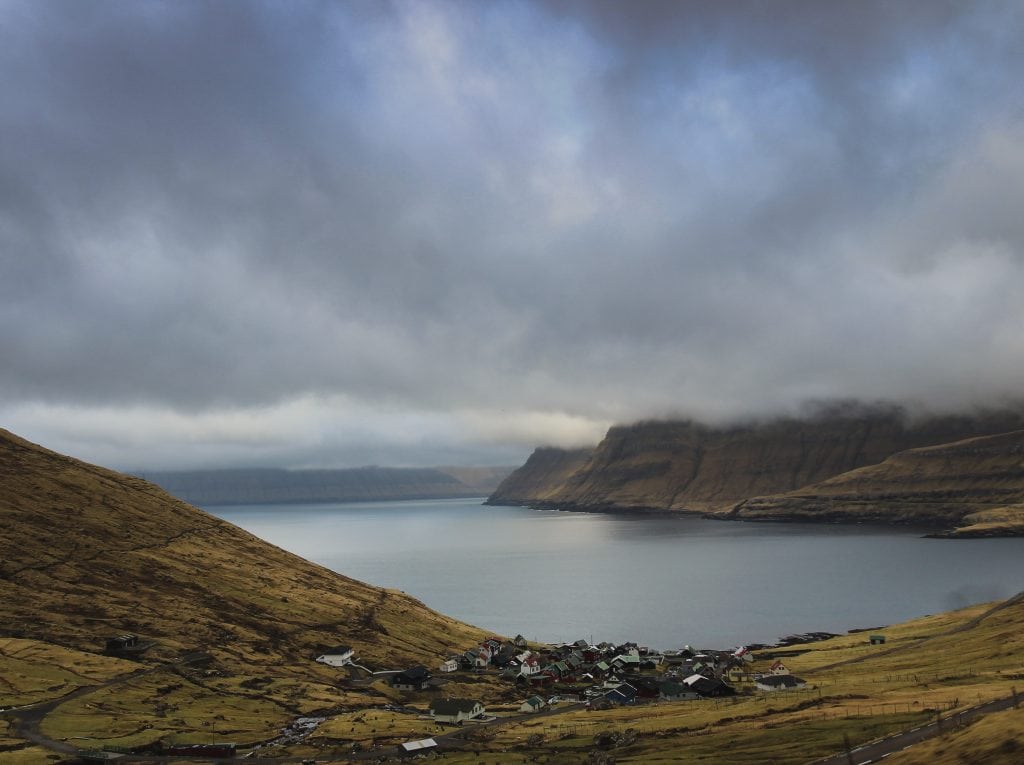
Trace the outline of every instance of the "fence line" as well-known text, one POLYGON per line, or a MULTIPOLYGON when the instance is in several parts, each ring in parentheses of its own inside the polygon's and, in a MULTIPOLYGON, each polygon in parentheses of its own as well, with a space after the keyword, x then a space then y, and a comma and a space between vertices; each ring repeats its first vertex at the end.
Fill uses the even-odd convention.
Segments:
MULTIPOLYGON (((805 713, 807 721, 866 718, 912 714, 931 716, 943 712, 948 712, 960 706, 960 698, 944 700, 934 700, 913 702, 883 703, 817 709, 809 708, 794 710, 779 709, 780 714, 788 711, 805 713)), ((686 730, 666 728, 641 721, 616 724, 600 721, 589 722, 555 723, 544 725, 542 729, 544 735, 562 738, 593 735, 615 729, 633 730, 640 734, 656 734, 681 735, 690 737, 711 735, 716 732, 723 721, 712 723, 701 728, 686 730)), ((759 727, 763 729, 770 729, 792 725, 794 721, 781 721, 763 720, 759 727)), ((727 722, 748 721, 757 725, 756 716, 727 719, 727 722)))

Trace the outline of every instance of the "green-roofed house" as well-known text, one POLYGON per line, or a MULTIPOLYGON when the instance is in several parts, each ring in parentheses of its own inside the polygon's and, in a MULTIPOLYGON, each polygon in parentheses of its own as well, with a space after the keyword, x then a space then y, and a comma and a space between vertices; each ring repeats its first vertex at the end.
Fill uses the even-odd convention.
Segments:
POLYGON ((540 696, 532 696, 521 704, 519 711, 526 713, 535 713, 545 706, 545 702, 540 696))

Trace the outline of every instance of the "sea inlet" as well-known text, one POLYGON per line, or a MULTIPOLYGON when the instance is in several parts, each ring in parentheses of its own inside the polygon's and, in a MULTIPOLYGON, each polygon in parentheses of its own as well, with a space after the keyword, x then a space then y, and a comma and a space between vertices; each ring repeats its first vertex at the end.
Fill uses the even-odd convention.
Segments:
POLYGON ((216 506, 206 510, 272 543, 350 577, 408 593, 436 610, 494 632, 548 642, 579 639, 638 642, 661 650, 683 646, 725 648, 752 642, 772 642, 791 633, 871 628, 1014 594, 1024 589, 1024 539, 949 540, 923 538, 921 530, 859 525, 773 524, 714 521, 691 516, 640 516, 562 512, 482 505, 482 498, 345 504, 216 506))

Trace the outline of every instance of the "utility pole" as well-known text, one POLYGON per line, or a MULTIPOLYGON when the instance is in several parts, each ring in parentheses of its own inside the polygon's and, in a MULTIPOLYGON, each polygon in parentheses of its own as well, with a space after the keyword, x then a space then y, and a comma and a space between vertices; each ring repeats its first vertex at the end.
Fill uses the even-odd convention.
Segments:
POLYGON ((844 746, 847 756, 848 765, 855 765, 853 757, 851 745, 850 740, 848 734, 843 734, 844 746))

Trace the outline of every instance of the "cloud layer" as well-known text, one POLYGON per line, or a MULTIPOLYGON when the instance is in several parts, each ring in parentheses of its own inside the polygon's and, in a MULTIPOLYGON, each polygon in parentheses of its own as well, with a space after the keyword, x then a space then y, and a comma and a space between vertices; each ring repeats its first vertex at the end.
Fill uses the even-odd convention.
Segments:
POLYGON ((1014 2, 542 3, 69 3, 14 0, 0 11, 0 418, 30 437, 120 466, 413 464, 516 461, 535 443, 594 441, 611 422, 672 414, 719 420, 792 409, 808 398, 882 398, 948 409, 1018 397, 1024 372, 1024 229, 1018 198, 1024 181, 1024 14, 1014 2))

